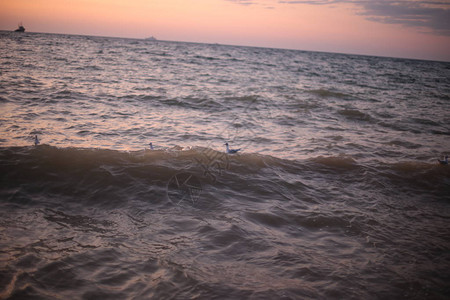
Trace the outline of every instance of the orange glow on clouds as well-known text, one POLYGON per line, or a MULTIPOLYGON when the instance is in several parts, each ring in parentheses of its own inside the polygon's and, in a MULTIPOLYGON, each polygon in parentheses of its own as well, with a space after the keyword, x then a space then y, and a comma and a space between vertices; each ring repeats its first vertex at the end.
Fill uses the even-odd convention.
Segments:
POLYGON ((422 33, 417 29, 411 27, 407 28, 400 25, 384 24, 366 20, 363 16, 357 14, 357 8, 351 4, 329 5, 285 4, 275 0, 254 0, 252 5, 244 5, 231 1, 221 0, 57 0, 1 0, 0 5, 0 30, 13 30, 18 22, 22 22, 28 31, 141 38, 154 36, 162 40, 186 41, 243 45, 364 54, 446 60, 450 62, 450 37, 422 33))

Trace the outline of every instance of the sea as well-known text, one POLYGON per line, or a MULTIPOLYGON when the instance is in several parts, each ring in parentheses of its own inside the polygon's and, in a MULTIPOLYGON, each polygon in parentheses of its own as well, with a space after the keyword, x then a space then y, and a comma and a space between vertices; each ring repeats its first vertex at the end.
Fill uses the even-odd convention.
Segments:
POLYGON ((450 153, 450 63, 394 58, 225 45, 39 33, 0 32, 0 299, 450 299, 450 166, 437 162, 450 153), (236 154, 226 154, 225 142, 232 149, 242 149, 236 154))

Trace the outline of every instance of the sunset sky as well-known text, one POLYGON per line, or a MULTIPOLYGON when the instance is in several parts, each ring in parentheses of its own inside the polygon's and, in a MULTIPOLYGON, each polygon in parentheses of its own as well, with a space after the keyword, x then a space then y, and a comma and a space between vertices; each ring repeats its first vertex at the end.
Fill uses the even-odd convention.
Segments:
POLYGON ((398 1, 382 0, 312 0, 306 1, 282 0, 32 0, 0 0, 0 30, 14 30, 21 21, 28 32, 40 32, 142 38, 152 36, 165 40, 229 44, 359 54, 426 59, 450 61, 450 0, 403 0, 398 1))

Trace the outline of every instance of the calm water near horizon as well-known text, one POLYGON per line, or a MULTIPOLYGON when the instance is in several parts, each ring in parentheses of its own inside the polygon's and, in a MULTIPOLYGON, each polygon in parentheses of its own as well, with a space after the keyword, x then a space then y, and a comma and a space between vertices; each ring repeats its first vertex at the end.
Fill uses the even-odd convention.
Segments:
POLYGON ((438 164, 437 159, 450 154, 450 63, 278 49, 51 34, 0 32, 0 299, 447 299, 450 293, 450 166, 438 164), (225 154, 225 142, 242 151, 235 155, 225 154), (35 135, 41 140, 38 146, 33 145, 35 135))

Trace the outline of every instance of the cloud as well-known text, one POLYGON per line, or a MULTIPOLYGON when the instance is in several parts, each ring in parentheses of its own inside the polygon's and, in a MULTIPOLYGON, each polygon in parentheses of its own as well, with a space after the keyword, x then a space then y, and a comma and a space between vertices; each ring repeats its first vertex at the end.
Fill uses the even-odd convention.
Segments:
POLYGON ((242 5, 248 6, 253 5, 257 5, 261 6, 266 9, 271 10, 276 8, 273 5, 274 2, 278 2, 275 0, 226 0, 226 1, 242 5))
POLYGON ((425 28, 438 34, 450 36, 450 0, 444 0, 429 1, 421 0, 333 0, 291 0, 285 0, 278 3, 291 4, 326 5, 345 3, 351 3, 361 8, 359 14, 365 16, 368 20, 390 24, 400 24, 414 27, 425 28))

